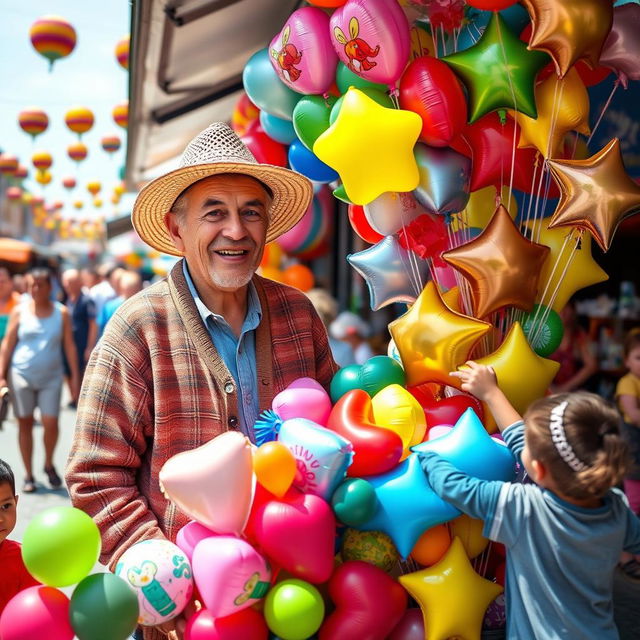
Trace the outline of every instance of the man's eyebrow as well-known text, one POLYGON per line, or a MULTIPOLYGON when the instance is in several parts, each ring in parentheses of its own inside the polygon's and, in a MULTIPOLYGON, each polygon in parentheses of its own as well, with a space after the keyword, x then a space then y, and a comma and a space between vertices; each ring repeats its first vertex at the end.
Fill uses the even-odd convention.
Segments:
MULTIPOLYGON (((214 198, 209 198, 203 202, 201 209, 203 209, 214 206, 223 206, 226 204, 224 201, 214 198)), ((262 207, 266 207, 266 203, 259 199, 254 199, 243 203, 242 207, 243 206, 262 207)))

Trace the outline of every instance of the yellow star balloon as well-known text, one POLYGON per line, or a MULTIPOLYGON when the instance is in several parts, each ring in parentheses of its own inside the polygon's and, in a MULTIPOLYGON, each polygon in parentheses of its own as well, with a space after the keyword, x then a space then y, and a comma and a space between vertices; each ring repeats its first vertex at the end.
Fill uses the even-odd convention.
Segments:
POLYGON ((591 132, 588 124, 589 112, 589 95, 576 69, 571 69, 561 80, 552 75, 535 87, 535 98, 538 117, 534 119, 519 112, 509 111, 510 115, 515 118, 521 129, 518 148, 534 147, 546 158, 557 156, 562 148, 565 135, 574 130, 587 135, 591 132))
POLYGON ((389 329, 401 358, 407 378, 407 386, 412 386, 427 382, 438 382, 460 388, 460 379, 448 375, 459 365, 466 361, 472 348, 478 340, 488 332, 491 327, 488 323, 451 311, 443 302, 435 284, 430 281, 408 311, 401 317, 389 324, 389 329))
POLYGON ((414 112, 383 107, 356 88, 350 87, 345 95, 338 116, 332 125, 318 137, 313 146, 313 152, 324 162, 338 172, 350 200, 357 205, 366 205, 384 192, 405 192, 414 190, 419 184, 419 170, 412 150, 422 129, 422 119, 414 112))
POLYGON ((540 270, 549 252, 549 248, 530 241, 521 234, 505 207, 499 205, 488 225, 478 237, 442 254, 443 259, 463 274, 470 283, 473 300, 474 315, 479 318, 483 318, 502 307, 511 306, 526 310, 531 310, 537 292, 540 270))
POLYGON ((585 58, 592 69, 597 66, 604 43, 611 29, 613 20, 613 3, 609 0, 521 0, 521 4, 525 7, 531 18, 533 28, 528 49, 544 50, 553 58, 558 76, 563 77, 578 59, 585 58))
POLYGON ((619 140, 615 138, 600 151, 589 158, 582 160, 549 160, 548 164, 552 174, 559 186, 561 194, 560 200, 549 224, 549 228, 564 226, 578 227, 590 231, 602 249, 607 251, 618 225, 626 218, 640 211, 640 187, 626 172, 621 154, 619 140))
MULTIPOLYGON (((497 350, 482 358, 476 359, 479 364, 490 366, 494 369, 498 381, 498 385, 517 412, 522 415, 531 403, 544 395, 560 366, 558 362, 538 356, 530 346, 520 324, 515 322, 507 334, 503 342, 497 350)), ((495 431, 496 425, 490 410, 484 404, 485 426, 489 432, 495 431)))
POLYGON ((495 210, 498 201, 508 208, 510 216, 515 219, 518 212, 518 205, 515 197, 511 197, 511 191, 507 185, 503 185, 501 191, 499 200, 497 200, 497 192, 496 187, 490 186, 471 192, 467 205, 464 211, 452 216, 451 223, 451 230, 455 232, 467 227, 484 229, 490 220, 495 210))
POLYGON ((483 578, 476 573, 471 565, 461 541, 457 536, 444 556, 436 565, 399 577, 399 582, 419 604, 422 609, 426 636, 430 640, 446 640, 450 638, 462 638, 466 640, 479 640, 481 636, 482 624, 487 607, 504 590, 501 586, 483 578))
POLYGON ((573 230, 560 228, 549 229, 543 220, 541 230, 537 230, 538 222, 530 223, 526 226, 540 236, 535 239, 550 248, 550 253, 542 268, 536 302, 549 306, 549 302, 553 299, 551 307, 554 311, 558 312, 564 307, 575 292, 585 287, 607 280, 608 276, 593 258, 591 253, 592 237, 588 231, 583 232, 581 238, 574 236, 568 239, 573 230))

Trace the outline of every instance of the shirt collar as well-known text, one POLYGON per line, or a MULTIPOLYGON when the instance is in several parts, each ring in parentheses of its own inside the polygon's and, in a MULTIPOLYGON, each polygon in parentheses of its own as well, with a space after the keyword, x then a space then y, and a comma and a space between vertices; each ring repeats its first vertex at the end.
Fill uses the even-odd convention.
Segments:
MULTIPOLYGON (((201 299, 198 293, 189 271, 186 259, 183 259, 183 273, 199 314, 206 327, 209 317, 217 322, 226 322, 223 316, 212 312, 204 303, 201 299)), ((248 292, 247 311, 244 324, 242 329, 255 329, 259 323, 262 317, 260 302, 254 283, 251 281, 248 286, 248 292)))

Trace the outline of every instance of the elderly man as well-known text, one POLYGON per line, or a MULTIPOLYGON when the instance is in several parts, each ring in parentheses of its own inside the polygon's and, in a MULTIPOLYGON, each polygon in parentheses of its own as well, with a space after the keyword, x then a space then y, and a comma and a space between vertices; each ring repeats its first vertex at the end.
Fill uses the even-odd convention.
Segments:
MULTIPOLYGON (((327 388, 336 369, 328 344, 326 331, 308 299, 296 290, 255 275, 265 245, 296 224, 309 205, 313 190, 307 178, 284 168, 258 164, 236 135, 225 125, 217 122, 197 136, 186 148, 180 168, 151 182, 139 193, 132 215, 136 231, 152 248, 183 257, 166 278, 123 303, 109 323, 90 359, 80 400, 74 442, 67 469, 67 480, 73 503, 93 517, 102 532, 102 560, 113 566, 129 546, 144 539, 165 537, 172 540, 188 519, 163 497, 157 480, 161 467, 173 455, 199 446, 227 430, 239 430, 253 440, 253 425, 260 411, 270 407, 273 397, 300 376, 314 378, 327 388)), ((144 639, 164 637, 156 628, 144 630, 144 639)), ((183 620, 176 625, 179 638, 183 620)))

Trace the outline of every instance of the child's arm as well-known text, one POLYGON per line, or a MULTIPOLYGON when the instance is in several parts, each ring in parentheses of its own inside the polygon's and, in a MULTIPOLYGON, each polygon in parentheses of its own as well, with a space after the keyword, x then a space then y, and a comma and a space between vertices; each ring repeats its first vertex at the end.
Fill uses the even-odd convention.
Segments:
POLYGON ((622 410, 628 421, 640 428, 640 408, 638 405, 638 399, 636 396, 627 394, 618 395, 619 408, 622 410))
POLYGON ((522 421, 522 418, 514 408, 499 387, 495 373, 492 368, 469 360, 465 365, 465 368, 449 374, 462 380, 461 389, 472 394, 480 400, 486 403, 494 418, 501 432, 514 423, 522 421))

